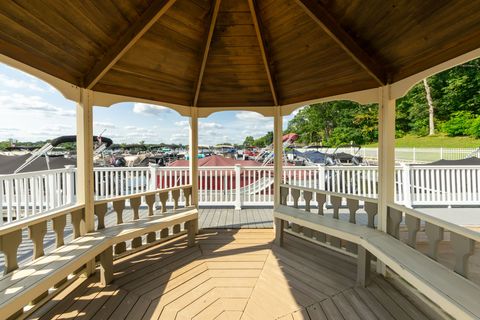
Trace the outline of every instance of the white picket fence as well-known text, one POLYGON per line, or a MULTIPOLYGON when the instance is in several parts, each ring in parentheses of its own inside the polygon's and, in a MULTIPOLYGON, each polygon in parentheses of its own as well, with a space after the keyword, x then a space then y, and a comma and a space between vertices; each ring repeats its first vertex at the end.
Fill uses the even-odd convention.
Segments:
POLYGON ((0 209, 3 217, 0 221, 0 225, 5 221, 10 222, 26 218, 30 216, 43 213, 50 210, 74 203, 75 199, 75 176, 76 168, 69 168, 35 172, 33 173, 23 173, 12 175, 0 175, 0 209))
MULTIPOLYGON (((480 158, 480 148, 414 148, 395 148, 395 159, 398 161, 413 163, 427 163, 443 159, 450 160, 456 160, 463 159, 470 156, 475 156, 480 158)), ((359 150, 359 155, 368 160, 374 160, 378 159, 378 148, 363 148, 359 150)), ((340 151, 352 153, 356 150, 353 148, 342 148, 340 151)))
MULTIPOLYGON (((395 192, 396 202, 410 207, 436 205, 480 205, 480 166, 459 166, 455 167, 415 165, 406 164, 396 167, 396 185, 395 192)), ((75 203, 75 168, 61 169, 11 175, 0 175, 0 207, 3 218, 0 223, 16 221, 54 209, 75 203)), ((199 167, 199 203, 203 206, 233 206, 238 209, 244 206, 271 206, 273 202, 273 167, 199 167)), ((283 183, 299 186, 367 197, 378 197, 378 168, 374 166, 326 166, 299 167, 289 166, 283 170, 283 183)), ((138 193, 159 188, 175 187, 190 183, 189 171, 187 167, 145 167, 111 168, 96 167, 94 171, 94 182, 95 198, 99 199, 138 193)))

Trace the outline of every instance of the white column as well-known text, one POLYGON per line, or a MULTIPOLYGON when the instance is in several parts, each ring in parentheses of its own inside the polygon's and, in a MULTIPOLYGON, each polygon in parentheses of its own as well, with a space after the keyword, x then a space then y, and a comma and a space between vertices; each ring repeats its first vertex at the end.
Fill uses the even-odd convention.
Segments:
POLYGON ((403 201, 403 205, 409 208, 412 208, 412 198, 411 177, 411 165, 409 164, 402 164, 402 181, 403 201))
MULTIPOLYGON (((77 204, 84 204, 85 208, 85 227, 82 232, 87 232, 94 231, 94 188, 93 165, 93 102, 92 91, 81 88, 79 100, 76 107, 77 149, 77 178, 76 182, 77 204)), ((86 264, 85 274, 89 277, 95 270, 95 259, 86 264)))
POLYGON ((234 204, 235 210, 241 210, 242 205, 241 192, 241 167, 238 163, 236 166, 235 164, 235 206, 234 204))
POLYGON ((93 169, 93 106, 92 91, 81 88, 80 94, 80 98, 77 104, 76 111, 77 143, 77 178, 76 182, 77 204, 85 204, 85 227, 87 232, 94 230, 94 192, 93 169))
POLYGON ((75 195, 74 190, 75 190, 74 186, 75 182, 75 177, 76 169, 74 165, 65 165, 66 170, 67 168, 66 177, 66 184, 65 189, 64 189, 67 195, 67 203, 70 204, 74 204, 75 202, 75 195))
POLYGON ((190 182, 192 186, 192 190, 191 201, 192 205, 195 205, 198 209, 198 146, 198 112, 197 108, 193 107, 191 109, 191 116, 189 120, 190 125, 189 148, 189 164, 190 182))
POLYGON ((283 163, 283 143, 282 139, 283 135, 283 118, 281 113, 281 109, 279 106, 275 107, 274 120, 273 145, 274 143, 274 208, 280 204, 280 186, 282 181, 283 163))
MULTIPOLYGON (((378 202, 378 229, 384 232, 387 232, 387 203, 394 203, 395 177, 395 100, 390 99, 390 85, 380 88, 381 101, 379 105, 379 158, 379 166, 378 170, 379 174, 378 202)), ((377 264, 377 271, 385 275, 385 265, 381 263, 377 264)))

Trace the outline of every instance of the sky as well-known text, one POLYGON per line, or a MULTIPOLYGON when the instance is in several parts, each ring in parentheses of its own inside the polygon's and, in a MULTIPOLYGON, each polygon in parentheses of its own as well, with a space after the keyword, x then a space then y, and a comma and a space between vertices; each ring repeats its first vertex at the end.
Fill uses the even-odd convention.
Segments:
MULTIPOLYGON (((75 135, 75 103, 66 99, 54 88, 47 83, 35 77, 0 63, 0 141, 11 139, 22 141, 37 141, 50 139, 63 135, 75 135)), ((111 138, 116 143, 136 143, 140 141, 147 143, 162 143, 188 144, 188 117, 181 116, 175 111, 166 107, 141 103, 119 103, 108 108, 102 107, 94 107, 94 134, 98 135, 105 130, 103 136, 111 138)), ((247 135, 258 138, 273 130, 273 118, 263 116, 255 112, 237 111, 215 113, 206 118, 199 119, 199 145, 213 145, 226 142, 233 143, 242 143, 247 135)), ((284 129, 293 116, 284 117, 284 129)))

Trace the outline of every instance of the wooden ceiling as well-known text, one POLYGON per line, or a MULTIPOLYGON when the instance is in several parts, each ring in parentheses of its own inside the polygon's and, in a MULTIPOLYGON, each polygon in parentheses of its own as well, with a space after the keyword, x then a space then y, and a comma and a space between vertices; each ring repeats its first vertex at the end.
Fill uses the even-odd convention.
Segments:
POLYGON ((464 0, 447 1, 439 0, 411 1, 407 0, 111 0, 19 0, 0 2, 0 53, 76 85, 98 91, 187 106, 232 108, 237 107, 283 105, 377 87, 399 80, 480 47, 480 1, 464 0))

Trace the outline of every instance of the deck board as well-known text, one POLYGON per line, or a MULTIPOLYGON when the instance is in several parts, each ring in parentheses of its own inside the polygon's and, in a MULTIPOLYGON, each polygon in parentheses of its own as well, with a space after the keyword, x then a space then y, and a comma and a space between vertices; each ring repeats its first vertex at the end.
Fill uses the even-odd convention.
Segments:
POLYGON ((272 245, 273 233, 272 229, 259 229, 213 230, 205 229, 198 236, 198 246, 187 248, 185 237, 135 253, 114 261, 114 282, 105 288, 99 286, 95 277, 89 278, 71 293, 54 298, 52 302, 37 311, 33 318, 40 319, 61 319, 78 317, 84 319, 305 319, 313 320, 356 319, 410 319, 414 316, 419 319, 430 319, 420 310, 383 278, 377 278, 368 289, 355 288, 355 262, 349 258, 342 258, 329 250, 301 241, 290 235, 286 235, 283 249, 272 245))

